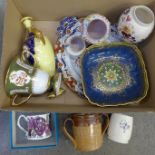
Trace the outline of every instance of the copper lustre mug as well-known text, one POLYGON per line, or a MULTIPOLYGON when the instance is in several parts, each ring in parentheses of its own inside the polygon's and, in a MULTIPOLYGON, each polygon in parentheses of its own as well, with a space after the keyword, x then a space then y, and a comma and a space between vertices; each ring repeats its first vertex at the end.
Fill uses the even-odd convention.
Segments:
POLYGON ((103 142, 103 137, 107 128, 109 123, 109 119, 107 115, 95 114, 73 114, 71 118, 67 118, 64 123, 64 132, 67 137, 71 140, 75 148, 81 151, 87 152, 89 151, 93 151, 98 149, 102 146, 103 142), (72 124, 73 136, 68 132, 67 125, 68 122, 71 122, 72 124))

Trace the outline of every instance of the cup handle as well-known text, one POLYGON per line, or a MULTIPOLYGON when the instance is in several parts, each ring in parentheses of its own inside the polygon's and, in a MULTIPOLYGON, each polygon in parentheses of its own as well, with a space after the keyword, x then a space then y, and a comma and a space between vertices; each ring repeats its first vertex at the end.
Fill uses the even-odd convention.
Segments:
POLYGON ((102 114, 105 116, 106 120, 105 123, 106 121, 105 125, 106 124, 103 128, 102 131, 102 135, 104 135, 109 125, 109 116, 106 114, 102 114))
POLYGON ((30 94, 27 98, 23 100, 18 103, 16 103, 16 99, 18 98, 18 94, 16 95, 15 95, 12 101, 12 105, 14 106, 18 106, 25 103, 31 98, 32 94, 30 94))
POLYGON ((71 121, 73 125, 74 124, 73 120, 70 118, 69 118, 64 121, 64 125, 63 129, 66 136, 70 139, 73 144, 75 148, 77 148, 77 144, 75 140, 67 130, 66 125, 68 121, 71 121))
POLYGON ((27 130, 23 128, 20 124, 21 118, 24 118, 27 123, 27 119, 26 116, 22 115, 20 115, 17 121, 17 126, 24 132, 26 133, 24 134, 28 134, 27 130))

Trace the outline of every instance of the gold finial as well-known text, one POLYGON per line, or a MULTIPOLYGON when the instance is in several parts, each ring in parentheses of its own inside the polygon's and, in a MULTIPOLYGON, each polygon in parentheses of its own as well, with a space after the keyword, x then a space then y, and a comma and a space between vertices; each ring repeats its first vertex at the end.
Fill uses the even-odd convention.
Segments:
POLYGON ((28 31, 31 31, 32 25, 32 17, 24 17, 21 19, 21 24, 22 22, 27 30, 28 28, 28 31))

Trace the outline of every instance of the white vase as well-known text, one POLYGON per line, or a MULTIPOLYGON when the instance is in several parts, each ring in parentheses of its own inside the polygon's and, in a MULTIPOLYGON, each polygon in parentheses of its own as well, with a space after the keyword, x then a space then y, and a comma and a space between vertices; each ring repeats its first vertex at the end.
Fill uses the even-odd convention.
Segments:
POLYGON ((110 24, 109 20, 106 17, 99 14, 92 14, 90 15, 85 18, 84 18, 82 26, 83 35, 82 33, 84 39, 89 43, 92 44, 103 43, 101 42, 107 41, 105 40, 109 37, 110 31, 110 24))
POLYGON ((154 14, 152 10, 148 7, 143 5, 135 5, 137 6, 133 6, 125 10, 122 14, 119 19, 118 26, 118 31, 124 41, 135 43, 138 43, 142 41, 148 37, 150 35, 154 28, 154 23, 155 19, 154 18, 154 14))

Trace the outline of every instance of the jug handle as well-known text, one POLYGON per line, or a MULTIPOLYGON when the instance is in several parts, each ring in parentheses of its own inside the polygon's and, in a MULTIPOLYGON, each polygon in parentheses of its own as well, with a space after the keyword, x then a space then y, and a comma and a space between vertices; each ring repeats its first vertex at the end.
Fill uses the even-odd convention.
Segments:
POLYGON ((73 120, 71 118, 67 118, 64 122, 64 126, 63 129, 66 136, 70 139, 73 144, 75 148, 77 148, 77 144, 75 140, 67 130, 67 129, 66 125, 68 121, 69 121, 73 122, 71 123, 74 124, 73 120))
POLYGON ((17 95, 19 94, 15 95, 12 101, 12 105, 14 106, 18 106, 25 103, 31 98, 32 94, 30 94, 27 98, 23 100, 18 103, 16 103, 16 99, 20 96, 17 95))
POLYGON ((105 122, 105 126, 103 126, 102 135, 104 135, 109 125, 109 118, 108 114, 103 114, 105 117, 106 121, 105 122))

